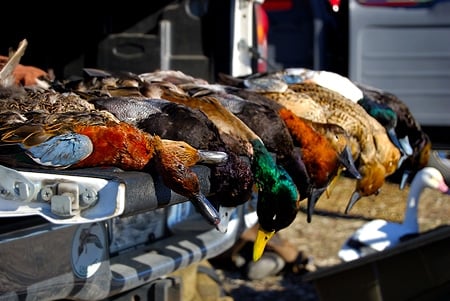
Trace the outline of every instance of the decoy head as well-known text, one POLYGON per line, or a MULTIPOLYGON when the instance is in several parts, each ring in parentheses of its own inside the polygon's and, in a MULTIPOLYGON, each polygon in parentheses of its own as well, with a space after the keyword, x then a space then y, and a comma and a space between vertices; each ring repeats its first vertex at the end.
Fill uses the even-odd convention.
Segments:
POLYGON ((422 183, 424 183, 425 187, 438 190, 443 193, 447 193, 449 190, 449 188, 445 182, 445 181, 442 174, 437 168, 431 167, 426 167, 421 170, 420 170, 416 176, 417 177, 419 176, 422 183))

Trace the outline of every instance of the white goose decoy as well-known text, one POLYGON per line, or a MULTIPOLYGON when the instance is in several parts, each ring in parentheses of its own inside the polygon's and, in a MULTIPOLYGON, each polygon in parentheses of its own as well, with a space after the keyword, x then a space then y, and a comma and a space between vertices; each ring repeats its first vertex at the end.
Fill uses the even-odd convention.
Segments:
POLYGON ((440 171, 433 167, 425 167, 418 172, 414 178, 411 184, 407 199, 407 203, 403 223, 389 222, 383 219, 376 219, 365 224, 361 227, 347 240, 339 251, 338 256, 342 261, 346 262, 358 259, 368 254, 378 252, 392 247, 399 243, 402 237, 406 235, 415 234, 419 233, 419 227, 417 218, 418 212, 418 201, 424 189, 429 188, 438 190, 446 194, 449 190, 440 171))

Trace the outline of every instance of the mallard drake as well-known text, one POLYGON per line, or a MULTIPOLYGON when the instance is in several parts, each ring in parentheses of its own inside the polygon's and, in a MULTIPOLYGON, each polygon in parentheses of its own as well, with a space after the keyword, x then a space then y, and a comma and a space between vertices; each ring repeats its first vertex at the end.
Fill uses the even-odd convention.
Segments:
MULTIPOLYGON (((227 87, 216 85, 208 88, 217 91, 216 94, 223 105, 241 119, 261 137, 268 149, 274 151, 277 155, 277 160, 289 173, 293 178, 299 189, 302 200, 306 198, 308 202, 307 211, 307 221, 310 222, 314 207, 318 199, 327 188, 330 179, 337 175, 338 166, 341 162, 337 153, 328 140, 298 117, 288 113, 286 109, 266 99, 245 99, 238 96, 228 89, 232 93, 226 93, 227 87), (295 153, 299 151, 294 149, 294 144, 301 149, 297 161, 301 168, 294 168, 295 153), (284 150, 279 147, 283 145, 284 150)), ((359 174, 354 165, 352 171, 359 174)))
POLYGON ((382 251, 386 249, 391 248, 398 244, 408 235, 414 235, 419 232, 419 228, 417 216, 418 214, 418 203, 422 193, 425 188, 436 189, 443 193, 448 193, 448 187, 444 181, 442 174, 435 168, 431 167, 427 167, 420 170, 415 176, 411 184, 406 203, 407 201, 403 222, 399 223, 389 222, 383 219, 379 219, 373 220, 365 224, 357 230, 352 236, 348 238, 339 251, 338 255, 342 260, 346 262, 358 259, 368 254, 382 251))
POLYGON ((422 129, 420 125, 416 120, 406 104, 394 94, 366 85, 355 83, 362 90, 364 94, 375 102, 378 103, 389 106, 392 110, 396 112, 397 120, 396 132, 400 142, 404 149, 411 147, 412 149, 411 153, 400 167, 397 173, 401 173, 400 188, 404 187, 406 183, 417 171, 426 166, 429 158, 431 147, 431 142, 427 134, 422 129))
POLYGON ((192 109, 186 106, 161 99, 149 98, 121 97, 103 97, 89 100, 99 109, 103 109, 112 113, 119 119, 135 125, 146 132, 154 134, 164 138, 186 141, 190 145, 198 149, 217 151, 225 152, 229 156, 225 163, 210 165, 211 172, 210 179, 210 191, 209 200, 218 205, 221 221, 219 227, 225 231, 228 220, 234 208, 250 199, 253 185, 253 177, 249 162, 232 151, 222 139, 216 126, 201 111, 192 109))
POLYGON ((196 97, 189 96, 185 93, 176 91, 181 89, 165 84, 160 86, 161 98, 185 105, 192 108, 200 110, 205 113, 212 122, 214 122, 223 135, 234 136, 241 140, 248 155, 251 159, 251 165, 255 182, 258 188, 258 193, 257 214, 259 219, 260 229, 260 234, 255 243, 255 260, 259 259, 262 254, 267 241, 272 237, 274 233, 290 225, 294 220, 299 209, 299 201, 300 195, 296 186, 291 177, 284 168, 276 164, 270 153, 259 136, 253 131, 242 121, 225 108, 216 98, 210 96, 196 97))

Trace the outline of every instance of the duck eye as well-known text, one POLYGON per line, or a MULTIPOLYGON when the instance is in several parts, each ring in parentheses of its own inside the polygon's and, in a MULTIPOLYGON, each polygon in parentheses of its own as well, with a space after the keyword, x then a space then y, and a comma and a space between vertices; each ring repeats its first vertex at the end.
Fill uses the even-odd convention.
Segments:
POLYGON ((277 216, 276 213, 272 218, 272 220, 276 220, 277 216))

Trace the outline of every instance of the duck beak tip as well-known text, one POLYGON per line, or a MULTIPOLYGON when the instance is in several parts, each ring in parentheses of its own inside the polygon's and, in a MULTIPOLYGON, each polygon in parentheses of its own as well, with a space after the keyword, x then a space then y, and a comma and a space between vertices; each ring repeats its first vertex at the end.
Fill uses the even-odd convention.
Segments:
POLYGON ((345 210, 345 214, 348 214, 352 208, 357 202, 361 197, 361 196, 358 191, 354 191, 349 201, 345 210))
POLYGON ((354 159, 352 155, 350 147, 346 146, 339 156, 338 156, 340 161, 347 171, 354 177, 359 180, 363 177, 362 176, 358 170, 355 165, 354 159))
POLYGON ((197 208, 201 215, 203 215, 205 219, 217 228, 221 221, 221 219, 219 213, 216 209, 210 202, 203 194, 200 194, 197 198, 193 199, 192 200, 193 205, 197 208))
POLYGON ((220 164, 226 162, 228 159, 228 154, 224 152, 218 151, 214 151, 200 150, 198 151, 200 158, 200 162, 207 164, 220 164))

